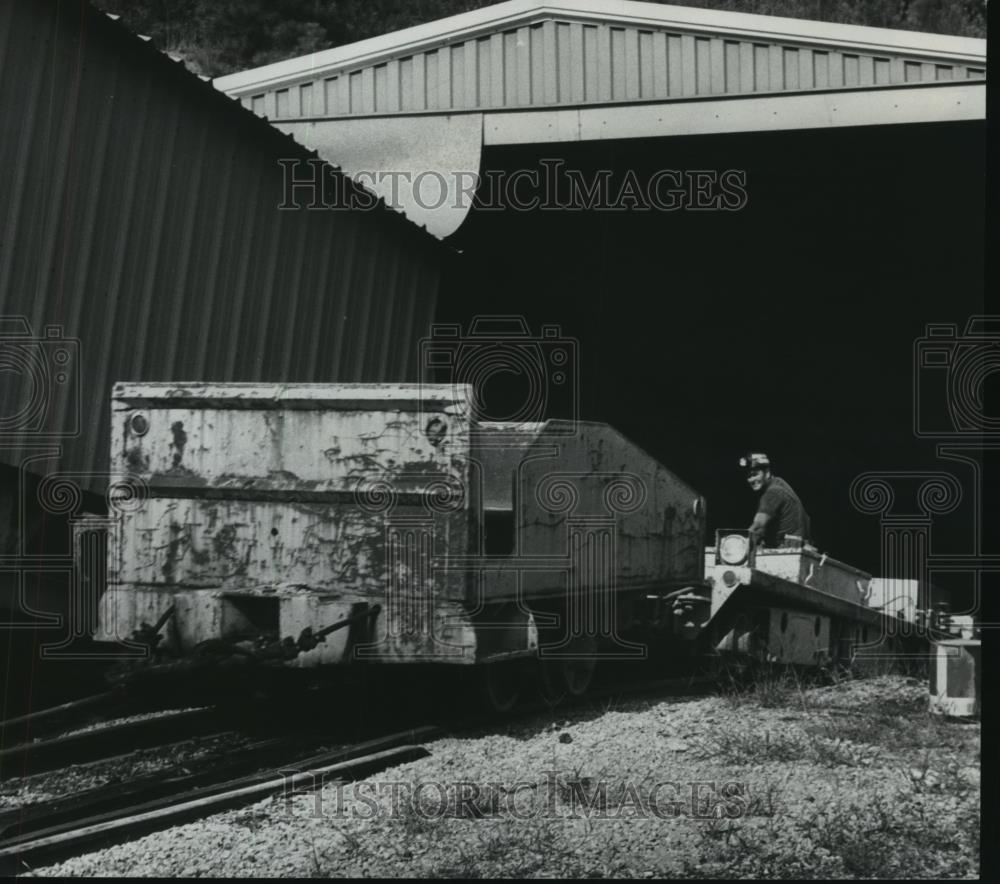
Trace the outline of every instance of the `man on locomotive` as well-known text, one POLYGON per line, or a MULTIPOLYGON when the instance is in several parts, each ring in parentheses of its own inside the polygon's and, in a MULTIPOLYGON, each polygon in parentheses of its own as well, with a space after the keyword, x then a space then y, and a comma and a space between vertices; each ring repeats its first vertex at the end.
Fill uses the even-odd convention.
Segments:
POLYGON ((757 512, 749 529, 754 546, 779 547, 800 547, 809 537, 809 518, 799 498, 789 484, 779 477, 772 475, 769 458, 764 453, 752 453, 740 459, 740 466, 747 470, 747 480, 751 488, 760 495, 757 512))

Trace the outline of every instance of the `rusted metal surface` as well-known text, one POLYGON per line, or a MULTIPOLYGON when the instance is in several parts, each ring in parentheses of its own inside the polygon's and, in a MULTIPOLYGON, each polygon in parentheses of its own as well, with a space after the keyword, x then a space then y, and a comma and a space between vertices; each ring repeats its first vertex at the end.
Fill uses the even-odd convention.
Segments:
POLYGON ((705 506, 699 494, 609 426, 599 423, 547 421, 511 466, 511 455, 502 448, 481 449, 477 454, 496 489, 490 497, 497 500, 504 485, 512 488, 515 547, 508 560, 488 561, 481 587, 470 586, 471 601, 523 598, 581 593, 606 601, 616 592, 646 587, 659 589, 683 582, 698 582, 703 574, 701 554, 705 528, 705 506))
MULTIPOLYGON (((469 392, 464 388, 405 385, 121 385, 116 386, 112 422, 112 467, 116 474, 141 488, 145 500, 126 514, 109 562, 109 590, 104 604, 102 635, 110 631, 114 617, 119 636, 142 612, 155 616, 168 599, 176 598, 174 647, 185 652, 204 640, 271 628, 282 637, 317 630, 350 615, 354 604, 390 599, 389 611, 378 619, 397 656, 406 656, 407 632, 412 643, 430 642, 429 631, 398 629, 395 619, 426 615, 438 618, 435 635, 444 635, 452 603, 465 597, 466 575, 458 572, 431 573, 430 557, 470 551, 473 507, 479 496, 469 488, 469 392), (243 617, 240 598, 273 598, 273 617, 260 607, 243 617)), ((297 658, 296 666, 340 661, 349 643, 346 629, 297 658)))
MULTIPOLYGON (((585 423, 475 424, 471 388, 448 385, 118 385, 113 408, 112 468, 122 481, 136 485, 136 505, 125 508, 109 554, 109 588, 103 601, 100 639, 131 634, 142 620, 153 622, 175 604, 167 645, 183 654, 212 639, 267 635, 271 640, 318 630, 351 615, 360 604, 381 605, 361 658, 398 661, 463 661, 533 652, 539 640, 534 622, 524 615, 502 635, 488 621, 505 605, 514 611, 518 601, 558 598, 592 617, 611 617, 616 593, 700 580, 705 507, 698 494, 606 425, 585 423), (489 509, 510 514, 513 546, 502 555, 484 555, 482 520, 489 509)), ((347 629, 295 658, 298 666, 343 662, 351 645, 347 629)))
POLYGON ((433 317, 444 250, 434 239, 382 205, 366 210, 282 210, 284 175, 278 159, 308 160, 312 154, 98 11, 82 3, 11 0, 0 5, 0 105, 5 109, 0 150, 0 315, 19 324, 1 329, 7 370, 0 372, 0 408, 1 460, 16 467, 33 455, 30 470, 68 473, 85 488, 102 492, 107 484, 109 390, 118 379, 218 381, 373 381, 418 378, 417 345, 433 317), (59 453, 35 453, 41 444, 62 447, 59 453))
POLYGON ((219 78, 215 85, 240 99, 247 108, 274 121, 322 118, 604 104, 619 102, 867 87, 985 78, 987 41, 983 40, 644 3, 607 3, 591 0, 558 3, 518 0, 451 17, 384 36, 219 78))
MULTIPOLYGON (((811 597, 806 590, 812 590, 819 594, 817 598, 834 597, 858 606, 869 607, 872 581, 871 575, 819 552, 810 547, 799 549, 757 549, 751 566, 736 566, 716 562, 716 549, 710 546, 705 552, 706 574, 714 585, 712 611, 713 617, 735 589, 740 586, 761 585, 761 577, 777 578, 791 587, 799 586, 803 591, 803 598, 811 597)), ((775 582, 767 579, 767 586, 775 582)))

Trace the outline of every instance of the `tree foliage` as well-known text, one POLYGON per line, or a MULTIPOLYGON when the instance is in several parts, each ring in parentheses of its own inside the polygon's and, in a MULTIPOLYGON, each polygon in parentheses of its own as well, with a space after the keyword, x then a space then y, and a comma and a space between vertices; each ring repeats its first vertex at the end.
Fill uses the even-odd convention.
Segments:
MULTIPOLYGON (((193 70, 212 77, 356 41, 489 5, 491 0, 96 0, 105 11, 120 15, 129 28, 152 37, 161 49, 182 56, 193 70)), ((986 0, 674 0, 684 5, 807 19, 981 37, 986 35, 986 0)))

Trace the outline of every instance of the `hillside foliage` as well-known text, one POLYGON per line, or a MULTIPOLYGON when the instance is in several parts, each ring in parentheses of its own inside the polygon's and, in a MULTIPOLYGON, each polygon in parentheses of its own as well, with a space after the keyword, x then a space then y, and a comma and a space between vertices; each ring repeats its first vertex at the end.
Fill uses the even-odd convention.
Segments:
MULTIPOLYGON (((181 56, 194 71, 213 77, 348 43, 493 4, 486 0, 95 0, 105 11, 119 15, 132 30, 152 37, 162 50, 181 56)), ((836 22, 979 37, 986 35, 986 0, 679 0, 681 5, 836 22)))

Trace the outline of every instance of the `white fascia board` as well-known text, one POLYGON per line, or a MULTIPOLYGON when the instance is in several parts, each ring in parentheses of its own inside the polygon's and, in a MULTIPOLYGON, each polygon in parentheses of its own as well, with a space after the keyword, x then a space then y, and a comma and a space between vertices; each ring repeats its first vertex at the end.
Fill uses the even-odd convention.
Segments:
POLYGON ((697 99, 565 109, 542 109, 531 111, 494 112, 484 115, 483 134, 485 146, 749 132, 977 120, 985 120, 985 83, 953 85, 812 92, 768 96, 728 97, 713 100, 697 99))
POLYGON ((980 65, 986 64, 986 40, 980 39, 852 25, 623 0, 509 0, 505 2, 346 45, 216 78, 213 85, 230 95, 241 95, 302 79, 310 79, 351 67, 358 67, 460 41, 550 19, 664 28, 691 33, 704 33, 770 42, 817 45, 861 52, 902 53, 926 58, 980 65))

